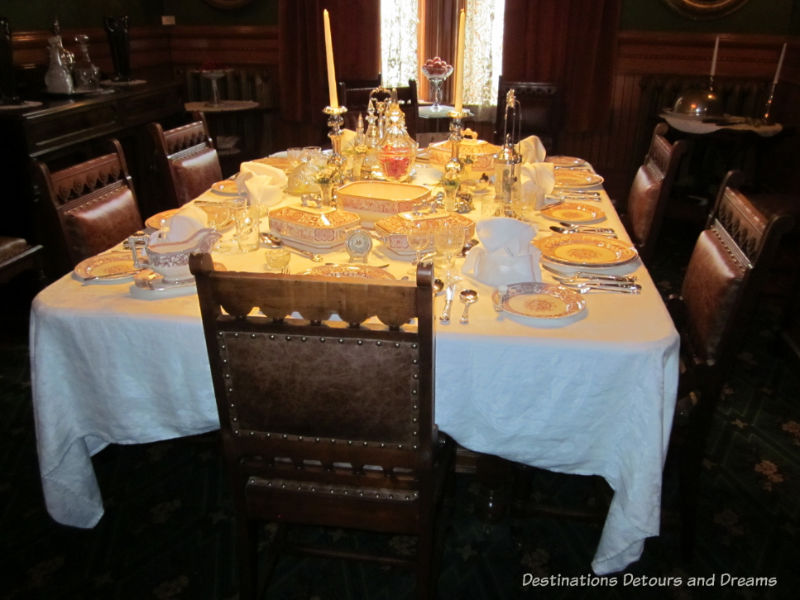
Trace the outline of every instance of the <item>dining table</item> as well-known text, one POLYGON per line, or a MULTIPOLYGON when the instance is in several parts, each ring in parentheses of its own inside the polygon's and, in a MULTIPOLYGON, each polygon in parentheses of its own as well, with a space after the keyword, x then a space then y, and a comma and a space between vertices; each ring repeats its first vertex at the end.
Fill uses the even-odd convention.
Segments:
MULTIPOLYGON (((465 258, 455 258, 455 302, 449 323, 439 320, 445 294, 435 294, 435 422, 465 449, 556 472, 603 477, 614 492, 590 569, 599 575, 622 571, 641 557, 646 538, 659 535, 663 471, 677 396, 679 336, 646 267, 635 257, 622 265, 640 286, 639 294, 591 289, 580 295, 584 308, 566 319, 534 320, 498 306, 498 288, 461 271, 465 258), (477 300, 470 308, 468 323, 460 323, 459 289, 477 290, 477 300)), ((32 393, 40 474, 47 510, 57 523, 92 529, 104 515, 102 495, 91 458, 110 444, 141 444, 216 430, 219 422, 198 300, 194 286, 159 290, 139 289, 130 279, 84 279, 72 271, 42 290, 33 301, 30 324, 32 393)), ((621 244, 631 243, 599 176, 595 184, 576 191, 596 210, 599 224, 612 230, 621 244)), ((412 256, 396 254, 375 238, 371 252, 361 261, 401 279, 412 273, 412 256)), ((229 270, 266 272, 265 248, 212 252, 214 261, 229 270)), ((349 256, 341 246, 320 252, 323 263, 292 250, 288 271, 297 275, 324 263, 348 264, 349 256)), ((553 236, 570 236, 550 230, 559 223, 538 210, 527 214, 537 241, 553 236)), ((461 215, 479 223, 486 218, 494 189, 474 189, 472 210, 461 215)), ((433 164, 418 163, 414 181, 437 191, 441 174, 433 164)), ((283 192, 279 206, 298 206, 301 198, 283 192)), ((555 285, 555 272, 542 267, 541 282, 555 285)), ((215 201, 212 188, 194 202, 215 201)), ((269 230, 269 216, 263 216, 259 227, 269 230)))

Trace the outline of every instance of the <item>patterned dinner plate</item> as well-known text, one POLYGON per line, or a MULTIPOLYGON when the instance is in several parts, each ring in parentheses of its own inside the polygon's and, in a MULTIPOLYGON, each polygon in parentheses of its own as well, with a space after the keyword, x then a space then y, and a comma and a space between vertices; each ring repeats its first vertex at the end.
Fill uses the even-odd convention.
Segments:
POLYGON ((543 257, 554 262, 571 265, 602 267, 621 265, 637 258, 638 254, 635 248, 628 243, 621 240, 592 234, 555 235, 533 242, 541 249, 543 257))
MULTIPOLYGON (((196 201, 196 205, 206 212, 208 216, 208 226, 220 231, 228 230, 234 223, 233 218, 228 207, 220 203, 196 201)), ((145 220, 145 227, 156 230, 161 229, 163 225, 168 224, 170 219, 177 213, 179 209, 169 209, 155 214, 145 220)))
POLYGON ((162 228, 162 224, 166 224, 178 211, 178 209, 169 209, 155 214, 145 220, 145 227, 152 229, 157 230, 162 228))
POLYGON ((586 301, 576 292, 556 285, 539 282, 523 282, 500 287, 493 295, 493 303, 497 310, 504 312, 524 322, 534 325, 559 325, 576 320, 582 316, 586 309, 586 301))
POLYGON ((231 179, 219 181, 211 185, 211 190, 216 193, 224 195, 229 195, 234 196, 239 195, 238 185, 236 181, 231 179))
POLYGON ((342 278, 377 279, 396 280, 396 277, 382 268, 361 264, 332 264, 330 265, 322 265, 309 269, 302 274, 307 275, 311 275, 319 277, 342 278))
POLYGON ((117 281, 125 279, 133 279, 135 272, 132 255, 129 251, 112 251, 87 258, 76 265, 74 269, 75 274, 82 279, 86 280, 101 281, 117 281))
POLYGON ((605 220, 606 216, 604 212, 597 207, 582 203, 576 202, 564 202, 541 209, 542 216, 556 221, 574 224, 591 224, 598 223, 605 220))
POLYGON ((554 174, 555 178, 555 188, 579 188, 598 185, 604 182, 604 178, 598 174, 588 171, 569 169, 557 169, 554 174))
POLYGON ((575 168, 586 167, 590 164, 586 160, 577 157, 561 155, 547 156, 544 162, 552 162, 556 167, 563 168, 575 168))

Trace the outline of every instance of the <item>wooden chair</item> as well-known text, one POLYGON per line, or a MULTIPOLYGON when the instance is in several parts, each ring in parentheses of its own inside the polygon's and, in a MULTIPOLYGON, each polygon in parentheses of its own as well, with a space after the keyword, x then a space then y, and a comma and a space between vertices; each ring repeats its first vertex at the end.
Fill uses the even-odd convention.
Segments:
POLYGON ((337 81, 337 89, 340 101, 345 97, 346 91, 347 89, 360 88, 368 88, 372 89, 380 87, 382 83, 382 74, 378 73, 376 77, 363 79, 350 79, 337 81))
POLYGON ((207 118, 208 128, 218 153, 223 175, 227 177, 237 172, 241 162, 265 156, 274 151, 278 112, 275 82, 278 74, 270 68, 237 66, 223 69, 225 75, 216 82, 223 106, 213 108, 205 104, 212 99, 211 83, 200 68, 178 69, 175 75, 184 79, 186 105, 190 111, 198 110, 207 118))
POLYGON ((370 95, 377 89, 381 90, 375 94, 379 101, 386 102, 390 96, 392 88, 396 90, 399 103, 405 115, 406 127, 409 134, 412 138, 416 137, 418 129, 419 107, 417 84, 416 80, 410 79, 408 86, 389 88, 380 88, 380 86, 354 87, 347 87, 343 82, 339 82, 339 99, 341 104, 347 107, 348 111, 345 115, 345 126, 355 130, 359 113, 366 119, 370 95))
POLYGON ((494 126, 494 142, 499 145, 504 143, 503 138, 506 96, 510 89, 514 89, 516 97, 520 104, 519 115, 519 120, 521 139, 531 135, 539 136, 548 154, 556 154, 558 147, 558 139, 561 127, 562 109, 562 101, 559 86, 553 83, 542 82, 508 81, 500 74, 499 80, 497 109, 494 126))
POLYGON ((44 273, 42 261, 42 246, 38 245, 32 246, 23 238, 0 236, 0 284, 6 284, 20 274, 29 271, 36 273, 40 283, 44 282, 46 278, 44 273))
POLYGON ((676 461, 679 471, 683 553, 688 560, 692 554, 695 528, 697 487, 708 434, 723 383, 730 369, 741 339, 747 330, 748 321, 781 238, 793 226, 793 217, 785 214, 764 215, 744 193, 738 189, 740 173, 729 172, 720 189, 706 229, 701 232, 689 261, 680 295, 669 298, 668 307, 681 336, 681 366, 678 407, 672 434, 671 460, 676 461))
POLYGON ((675 180, 682 159, 688 149, 688 140, 681 140, 671 143, 666 137, 669 128, 666 123, 659 123, 654 129, 649 148, 642 164, 635 174, 628 196, 623 216, 623 223, 644 262, 648 262, 653 254, 671 195, 672 185, 675 180))
POLYGON ((46 163, 35 161, 34 167, 39 188, 51 208, 60 229, 69 269, 82 260, 110 248, 143 227, 134 189, 122 148, 117 139, 110 139, 112 152, 51 173, 46 163))
POLYGON ((419 597, 432 597, 435 591, 434 538, 435 510, 442 496, 445 478, 452 466, 452 441, 437 432, 433 419, 433 332, 430 264, 419 267, 417 282, 390 282, 215 271, 210 255, 192 255, 189 265, 195 275, 221 426, 222 446, 233 491, 237 523, 240 598, 253 598, 257 585, 257 521, 276 521, 282 530, 286 524, 306 524, 416 535, 419 539, 416 560, 356 554, 330 548, 294 548, 314 554, 379 561, 415 567, 419 597), (362 324, 374 314, 385 326, 362 324), (345 322, 327 322, 334 312, 345 322), (288 318, 296 311, 306 320, 288 318), (417 327, 407 325, 416 316, 417 327))
POLYGON ((218 155, 211 138, 205 118, 202 114, 197 114, 194 122, 164 131, 160 123, 150 123, 148 128, 155 146, 156 161, 164 182, 164 188, 168 193, 168 199, 173 207, 178 207, 188 202, 208 189, 210 185, 223 178, 218 155))

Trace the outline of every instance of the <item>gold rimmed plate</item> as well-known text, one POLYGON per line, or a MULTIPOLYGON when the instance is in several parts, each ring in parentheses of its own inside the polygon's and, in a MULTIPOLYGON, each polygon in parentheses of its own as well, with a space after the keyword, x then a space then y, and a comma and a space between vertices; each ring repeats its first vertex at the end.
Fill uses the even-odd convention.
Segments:
POLYGON ((637 258, 638 254, 635 248, 628 243, 621 240, 593 234, 576 234, 551 236, 534 242, 541 250, 543 258, 555 262, 570 265, 593 267, 606 267, 624 264, 637 258))
POLYGON ((580 188, 598 185, 604 183, 604 178, 594 172, 571 169, 559 169, 555 171, 555 188, 565 188, 569 189, 580 188))
POLYGON ((238 185, 236 181, 231 179, 219 181, 211 185, 210 190, 218 194, 230 196, 235 196, 239 195, 238 185))
POLYGON ((606 216, 604 212, 596 206, 578 202, 564 202, 541 209, 542 216, 555 221, 564 222, 572 224, 592 224, 599 223, 605 220, 606 216))
POLYGON ((559 168, 584 168, 589 166, 589 163, 585 160, 581 158, 571 156, 559 155, 545 157, 545 162, 550 162, 559 168))
POLYGON ((497 310, 508 314, 516 320, 535 326, 559 326, 573 322, 583 317, 586 310, 586 301, 576 292, 565 288, 561 286, 539 282, 522 282, 499 287, 493 294, 493 303, 497 310))
POLYGON ((171 218, 178 212, 178 209, 170 209, 154 214, 145 220, 145 227, 152 229, 157 230, 162 228, 162 224, 168 223, 171 218))
POLYGON ((73 270, 76 276, 85 281, 107 282, 133 279, 136 270, 133 263, 133 257, 129 251, 112 251, 90 257, 78 263, 73 270))

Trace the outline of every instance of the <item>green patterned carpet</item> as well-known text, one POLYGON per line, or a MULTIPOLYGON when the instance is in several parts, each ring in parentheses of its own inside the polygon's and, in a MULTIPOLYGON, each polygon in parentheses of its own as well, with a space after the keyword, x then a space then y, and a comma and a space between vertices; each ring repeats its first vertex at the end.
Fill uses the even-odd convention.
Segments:
MULTIPOLYGON (((800 363, 777 341, 772 310, 762 305, 726 389, 715 423, 702 484, 697 558, 691 567, 679 559, 675 480, 670 470, 666 475, 661 536, 648 541, 642 559, 617 577, 616 587, 564 584, 546 588, 522 587, 523 576, 590 577, 589 565, 601 530, 597 524, 542 518, 510 518, 491 524, 477 517, 478 487, 470 474, 457 476, 453 510, 446 533, 438 596, 444 599, 565 598, 797 598, 800 482, 800 363), (774 587, 723 585, 728 577, 776 577, 774 587), (652 578, 681 577, 682 585, 633 586, 632 578, 652 578), (708 587, 689 586, 691 576, 708 576, 708 587)), ((159 599, 224 600, 237 598, 230 498, 226 488, 214 434, 144 445, 109 447, 94 458, 107 513, 95 529, 83 531, 57 525, 46 514, 41 494, 35 450, 24 321, 4 310, 3 337, 0 347, 0 508, 0 597, 7 599, 159 599)), ((404 599, 413 597, 413 577, 406 572, 357 563, 288 557, 281 559, 266 597, 287 600, 404 599)), ((541 472, 531 493, 538 499, 547 496, 572 503, 590 497, 591 481, 541 472)), ((311 529, 298 534, 363 548, 389 543, 398 552, 410 552, 414 540, 355 535, 342 531, 325 532, 311 529)), ((688 250, 687 242, 676 235, 667 244, 668 261, 653 268, 654 276, 665 294, 675 287, 688 250)))

